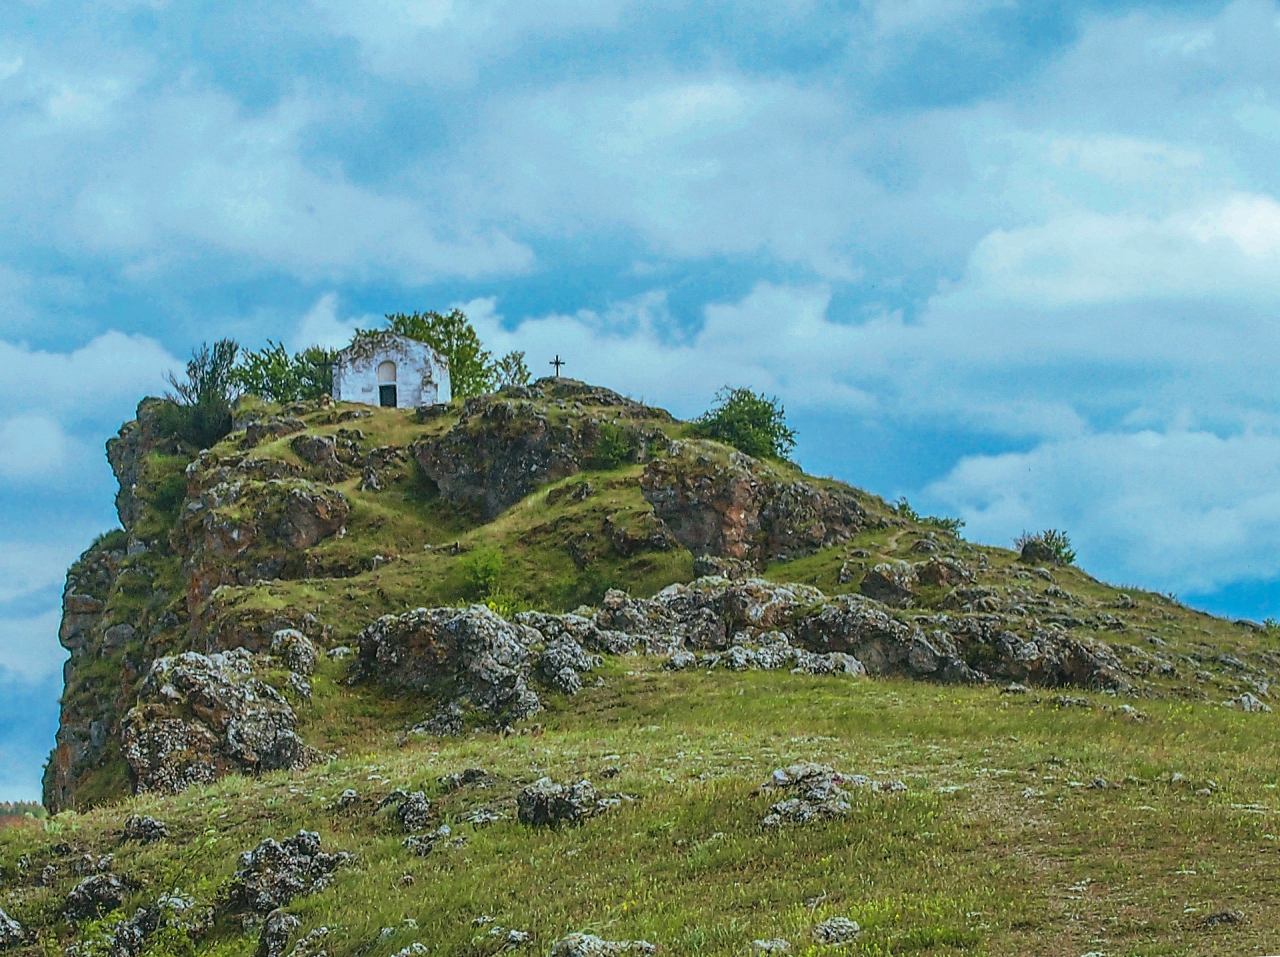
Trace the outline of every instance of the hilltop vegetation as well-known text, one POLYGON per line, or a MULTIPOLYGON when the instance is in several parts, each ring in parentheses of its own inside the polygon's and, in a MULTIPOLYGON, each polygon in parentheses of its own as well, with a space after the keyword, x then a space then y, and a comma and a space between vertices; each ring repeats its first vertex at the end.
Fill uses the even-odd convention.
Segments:
POLYGON ((283 954, 544 953, 573 931, 655 944, 666 954, 736 954, 785 937, 793 953, 1251 953, 1274 934, 1276 916, 1275 788, 1280 779, 1266 700, 1280 657, 1266 628, 1203 616, 1160 594, 1105 586, 1066 560, 1070 542, 1039 536, 1019 553, 965 542, 952 524, 716 440, 732 437, 574 380, 549 379, 414 412, 313 400, 283 405, 241 399, 226 437, 199 454, 165 427, 161 403, 148 399, 109 447, 123 528, 96 541, 69 572, 61 637, 72 653, 57 747, 45 775, 49 824, 0 837, 0 908, 21 927, 0 940, 32 954, 75 945, 79 954, 283 954), (325 857, 273 864, 308 876, 253 903, 263 877, 238 855, 302 829, 318 832, 325 857), (525 811, 553 784, 595 786, 545 799, 572 820, 542 828, 525 811), (152 815, 167 826, 160 831, 122 841, 130 815, 152 815), (824 765, 793 787, 772 772, 806 762, 824 765))

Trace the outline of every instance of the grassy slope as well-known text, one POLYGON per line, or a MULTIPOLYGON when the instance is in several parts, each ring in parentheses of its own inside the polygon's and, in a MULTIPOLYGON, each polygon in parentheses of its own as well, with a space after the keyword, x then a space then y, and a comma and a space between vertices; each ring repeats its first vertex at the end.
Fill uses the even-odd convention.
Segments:
MULTIPOLYGON (((402 733, 433 710, 432 703, 344 685, 342 665, 325 662, 311 703, 297 706, 304 738, 339 755, 330 765, 290 776, 232 779, 173 798, 141 797, 0 835, 1 907, 45 934, 46 947, 72 933, 56 916, 75 877, 65 864, 52 888, 30 887, 57 841, 116 855, 116 870, 139 881, 125 912, 174 887, 211 899, 244 849, 305 826, 358 857, 333 888, 293 905, 307 928, 334 926, 329 954, 390 954, 419 939, 439 953, 495 953, 470 920, 485 913, 536 936, 535 952, 572 929, 652 939, 673 954, 741 953, 752 939, 788 935, 804 953, 809 926, 826 915, 852 915, 866 930, 850 953, 1257 954, 1280 925, 1275 881, 1280 870, 1272 833, 1278 775, 1273 715, 1243 714, 1209 704, 1249 687, 1215 656, 1269 654, 1268 636, 1179 606, 1163 595, 1105 587, 1077 569, 1053 569, 1053 584, 1077 596, 1078 632, 1110 641, 1126 661, 1153 635, 1167 641, 1180 673, 1146 679, 1145 721, 1123 716, 1114 697, 1090 694, 1093 708, 1060 708, 1053 693, 1005 696, 996 689, 754 673, 669 674, 646 658, 608 661, 603 684, 572 699, 552 699, 537 734, 424 743, 402 733), (395 822, 372 813, 374 800, 395 786, 425 786, 448 821, 479 802, 510 807, 516 787, 545 773, 562 780, 582 774, 639 800, 577 829, 535 832, 509 821, 467 834, 468 846, 420 859, 406 854, 395 822), (753 792, 774 767, 805 759, 827 760, 843 771, 900 777, 911 787, 905 796, 859 795, 849 820, 771 834, 757 824, 772 799, 753 792), (166 846, 116 846, 121 823, 134 809, 166 818, 175 835, 166 846), (493 769, 501 782, 494 789, 443 794, 435 778, 470 766, 493 769), (1200 927, 1202 916, 1226 908, 1246 911, 1243 924, 1200 927), (341 813, 324 807, 347 786, 361 791, 362 804, 341 813), (1083 787, 1098 774, 1120 787, 1083 787), (16 862, 25 853, 32 862, 21 877, 16 862)), ((391 561, 348 578, 273 582, 220 590, 216 603, 226 617, 283 607, 315 612, 344 643, 375 615, 467 598, 467 558, 490 546, 505 556, 498 597, 503 606, 566 610, 616 584, 642 595, 692 575, 692 556, 681 549, 622 557, 606 546, 610 527, 646 520, 635 466, 575 477, 537 492, 490 524, 479 525, 445 507, 410 466, 387 492, 360 492, 354 479, 341 486, 353 506, 347 534, 312 550, 323 564, 354 567, 378 554, 391 561), (582 502, 554 491, 585 479, 596 491, 582 502)), ((830 594, 857 590, 862 568, 888 558, 922 559, 912 545, 931 530, 864 494, 867 511, 889 523, 837 549, 770 567, 770 579, 812 582, 830 594), (846 561, 855 573, 844 585, 837 578, 846 561)), ((955 541, 939 533, 940 546, 975 565, 987 556, 981 583, 1040 599, 1051 582, 1017 565, 1012 552, 955 541)), ((312 429, 361 428, 368 446, 409 442, 454 420, 419 425, 403 413, 379 410, 366 420, 312 429)), ((201 953, 250 953, 258 933, 227 920, 199 947, 201 953)), ((180 596, 175 559, 151 553, 124 564, 180 596)), ((252 453, 296 461, 285 439, 252 453)), ((154 462, 157 493, 180 463, 154 462)))
MULTIPOLYGON (((45 832, 6 832, 0 840, 0 866, 11 879, 24 852, 38 873, 55 839, 116 856, 116 870, 142 883, 133 905, 174 887, 209 898, 234 870, 236 855, 266 836, 283 837, 302 826, 319 830, 328 845, 357 852, 357 863, 329 891, 294 902, 306 930, 324 924, 335 928, 330 954, 390 954, 419 939, 439 953, 487 953, 497 948, 473 944, 472 919, 488 913, 504 926, 533 931, 543 952, 560 934, 583 929, 659 942, 669 954, 739 954, 752 939, 784 935, 804 946, 809 927, 824 916, 851 915, 866 931, 849 953, 1244 954, 1262 951, 1280 923, 1280 861, 1274 841, 1278 768, 1270 718, 1169 701, 1145 703, 1148 719, 1134 722, 1096 699, 1094 708, 1059 708, 1048 695, 1002 696, 996 689, 939 687, 909 682, 810 678, 773 673, 669 674, 648 659, 609 662, 604 685, 554 705, 537 734, 424 743, 356 724, 344 758, 306 773, 224 781, 174 798, 143 797, 83 814, 61 814, 45 832), (911 789, 904 795, 858 794, 848 820, 770 833, 758 825, 772 798, 754 792, 775 766, 816 758, 845 770, 904 779, 911 789), (457 821, 478 803, 508 808, 516 787, 545 773, 562 780, 588 774, 601 788, 635 794, 636 802, 573 829, 533 831, 508 820, 478 831, 457 821), (424 787, 469 844, 422 859, 406 854, 395 821, 371 811, 375 800, 395 786, 424 787), (163 816, 175 832, 171 844, 116 847, 123 818, 135 810, 163 816), (444 793, 436 778, 475 765, 496 772, 494 788, 444 793), (1243 924, 1203 927, 1204 915, 1237 907, 1247 914, 1243 924), (360 804, 343 812, 325 808, 347 786, 362 793, 360 804), (1081 787, 1100 774, 1112 788, 1081 787)), ((56 887, 10 892, 5 909, 29 923, 52 919, 74 879, 65 870, 56 887)), ((225 920, 200 952, 248 954, 257 936, 225 920)), ((313 708, 333 706, 323 691, 313 708)))

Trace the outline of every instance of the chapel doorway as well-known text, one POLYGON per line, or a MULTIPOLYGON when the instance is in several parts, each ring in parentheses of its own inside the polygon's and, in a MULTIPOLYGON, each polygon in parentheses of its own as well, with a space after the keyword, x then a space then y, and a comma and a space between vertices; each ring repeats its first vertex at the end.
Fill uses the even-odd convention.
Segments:
POLYGON ((396 365, 393 361, 387 360, 379 364, 377 371, 377 375, 379 386, 379 403, 380 407, 394 408, 398 407, 398 401, 396 380, 397 372, 396 365))

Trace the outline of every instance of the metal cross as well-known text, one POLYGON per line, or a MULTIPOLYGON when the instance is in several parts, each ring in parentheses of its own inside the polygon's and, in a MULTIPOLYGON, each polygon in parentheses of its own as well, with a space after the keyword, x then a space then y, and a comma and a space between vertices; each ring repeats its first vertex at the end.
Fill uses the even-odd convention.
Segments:
POLYGON ((560 377, 560 367, 565 364, 557 354, 555 358, 548 363, 555 367, 555 377, 560 377))

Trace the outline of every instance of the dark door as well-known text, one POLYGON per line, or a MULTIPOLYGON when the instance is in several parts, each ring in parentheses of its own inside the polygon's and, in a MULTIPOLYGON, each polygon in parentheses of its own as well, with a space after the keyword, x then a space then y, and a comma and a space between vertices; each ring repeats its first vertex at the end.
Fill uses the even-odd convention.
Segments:
POLYGON ((379 386, 380 407, 384 407, 393 408, 397 407, 397 388, 395 384, 383 384, 379 386))

